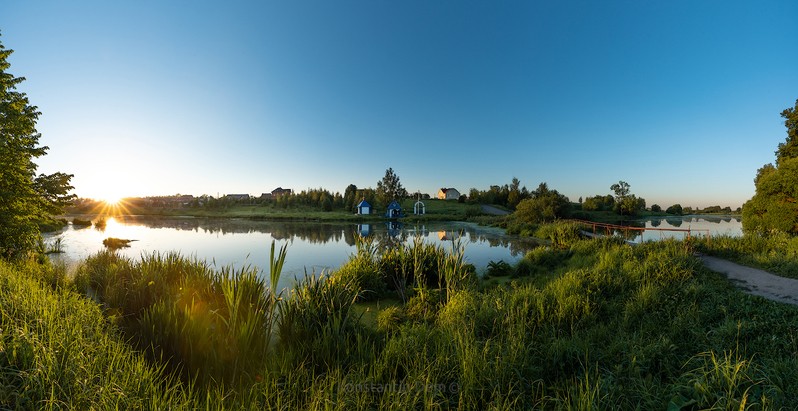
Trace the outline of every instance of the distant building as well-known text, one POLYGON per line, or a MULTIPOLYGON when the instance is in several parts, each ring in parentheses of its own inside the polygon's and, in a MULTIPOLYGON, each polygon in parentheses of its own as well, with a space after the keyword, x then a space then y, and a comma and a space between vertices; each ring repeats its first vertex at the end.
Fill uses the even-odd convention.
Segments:
POLYGON ((273 197, 271 193, 262 193, 260 197, 261 200, 269 200, 273 199, 273 197))
POLYGON ((225 199, 229 200, 238 201, 242 201, 251 199, 249 194, 227 194, 226 196, 225 194, 225 199))
POLYGON ((183 195, 177 194, 172 196, 153 196, 142 198, 132 198, 128 200, 129 204, 137 203, 152 207, 177 208, 190 206, 194 200, 194 195, 183 195))
POLYGON ((357 214, 362 215, 368 215, 372 214, 372 210, 373 210, 372 206, 364 199, 357 205, 357 214))
POLYGON ((402 210, 400 204, 395 200, 393 200, 388 206, 385 215, 385 217, 390 218, 397 218, 402 216, 402 210))
POLYGON ((290 189, 283 189, 282 187, 278 187, 271 192, 272 197, 276 199, 277 198, 283 195, 289 194, 288 195, 292 194, 292 190, 290 189))
POLYGON ((448 200, 455 200, 459 199, 460 195, 461 195, 459 191, 453 188, 441 188, 438 193, 437 197, 439 198, 437 199, 448 200))

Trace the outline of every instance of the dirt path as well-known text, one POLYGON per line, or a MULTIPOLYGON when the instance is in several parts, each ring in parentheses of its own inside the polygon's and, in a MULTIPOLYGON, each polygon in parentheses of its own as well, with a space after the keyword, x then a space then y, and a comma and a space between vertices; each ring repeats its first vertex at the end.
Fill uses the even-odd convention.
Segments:
POLYGON ((768 299, 789 304, 798 305, 798 280, 776 276, 767 272, 762 270, 741 265, 722 259, 715 257, 700 255, 699 257, 705 266, 713 271, 724 274, 739 287, 744 291, 750 294, 761 296, 768 299))
POLYGON ((481 207, 483 213, 494 215, 505 215, 510 214, 510 212, 490 205, 482 204, 481 207))

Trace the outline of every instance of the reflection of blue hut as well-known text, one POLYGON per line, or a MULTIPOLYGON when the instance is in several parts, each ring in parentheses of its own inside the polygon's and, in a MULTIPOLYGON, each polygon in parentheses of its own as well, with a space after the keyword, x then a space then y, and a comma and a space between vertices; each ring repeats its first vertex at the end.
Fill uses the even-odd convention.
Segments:
POLYGON ((393 200, 388 206, 385 215, 385 217, 390 218, 397 218, 402 216, 402 211, 401 207, 397 201, 393 200))
POLYGON ((391 237, 396 237, 400 235, 402 231, 402 223, 398 222, 387 222, 386 224, 388 231, 388 235, 391 237))
POLYGON ((372 229, 370 224, 358 224, 357 229, 358 232, 361 236, 365 237, 370 235, 372 229))
POLYGON ((357 206, 357 210, 358 210, 357 214, 364 215, 368 215, 372 213, 372 207, 364 198, 357 206))

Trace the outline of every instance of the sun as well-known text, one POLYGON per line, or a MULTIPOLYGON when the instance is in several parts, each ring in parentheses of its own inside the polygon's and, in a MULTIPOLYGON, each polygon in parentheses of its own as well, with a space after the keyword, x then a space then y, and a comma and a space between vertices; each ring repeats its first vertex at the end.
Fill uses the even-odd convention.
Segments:
POLYGON ((102 201, 108 206, 115 206, 119 205, 122 200, 122 197, 118 196, 106 196, 102 201))
POLYGON ((124 197, 113 195, 106 195, 98 200, 95 212, 102 215, 115 215, 126 214, 128 211, 126 202, 124 197))

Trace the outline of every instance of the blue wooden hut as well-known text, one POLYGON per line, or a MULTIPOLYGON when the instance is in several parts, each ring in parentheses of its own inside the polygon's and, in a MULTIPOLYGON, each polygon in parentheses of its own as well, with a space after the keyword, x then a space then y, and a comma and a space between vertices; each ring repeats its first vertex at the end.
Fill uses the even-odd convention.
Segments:
POLYGON ((368 215, 372 214, 373 208, 364 198, 357 206, 357 214, 362 215, 368 215))
POLYGON ((388 206, 385 215, 385 217, 390 218, 395 218, 402 217, 402 210, 400 204, 395 200, 393 200, 388 206))

